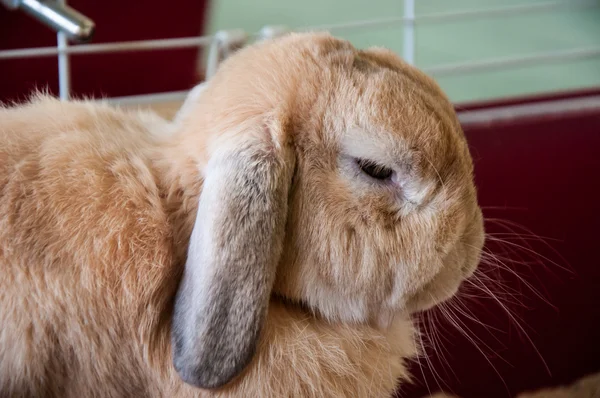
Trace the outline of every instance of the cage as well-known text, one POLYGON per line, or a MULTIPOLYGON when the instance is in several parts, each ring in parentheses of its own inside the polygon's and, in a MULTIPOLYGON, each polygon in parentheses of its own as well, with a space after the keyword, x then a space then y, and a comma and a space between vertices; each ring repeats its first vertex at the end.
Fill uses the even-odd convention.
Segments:
POLYGON ((402 386, 397 396, 416 397, 443 390, 465 397, 508 397, 527 390, 569 383, 582 376, 600 371, 600 289, 600 269, 595 251, 600 217, 597 207, 600 188, 600 2, 574 0, 458 1, 424 0, 380 1, 364 4, 355 0, 312 3, 263 0, 259 3, 228 0, 216 2, 183 0, 169 5, 153 0, 134 2, 71 0, 69 5, 81 13, 66 15, 81 23, 87 15, 97 30, 91 43, 75 44, 68 39, 92 34, 65 28, 64 1, 56 4, 57 17, 41 16, 35 5, 48 2, 0 0, 0 12, 0 102, 22 101, 34 87, 44 87, 62 98, 85 96, 104 98, 121 106, 150 107, 166 117, 172 117, 191 88, 213 73, 222 57, 246 43, 287 31, 327 30, 363 46, 374 44, 390 47, 437 79, 454 102, 474 157, 479 198, 487 220, 486 265, 490 270, 476 294, 445 317, 430 313, 420 320, 426 336, 427 355, 412 365, 415 384, 402 386), (38 21, 12 8, 27 7, 38 21), (58 35, 44 24, 59 29, 58 35))

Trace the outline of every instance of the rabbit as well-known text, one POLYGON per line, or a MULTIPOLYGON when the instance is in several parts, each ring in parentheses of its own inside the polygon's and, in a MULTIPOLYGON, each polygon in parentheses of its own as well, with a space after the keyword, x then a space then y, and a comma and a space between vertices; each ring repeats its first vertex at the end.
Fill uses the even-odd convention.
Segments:
POLYGON ((353 45, 326 32, 293 33, 246 46, 224 61, 214 76, 188 100, 174 123, 147 112, 120 109, 105 103, 80 99, 63 102, 44 94, 35 95, 29 102, 0 109, 0 397, 390 397, 402 381, 410 381, 406 361, 418 355, 417 332, 410 317, 452 297, 478 266, 484 234, 468 146, 451 103, 434 80, 384 48, 356 49, 353 45))

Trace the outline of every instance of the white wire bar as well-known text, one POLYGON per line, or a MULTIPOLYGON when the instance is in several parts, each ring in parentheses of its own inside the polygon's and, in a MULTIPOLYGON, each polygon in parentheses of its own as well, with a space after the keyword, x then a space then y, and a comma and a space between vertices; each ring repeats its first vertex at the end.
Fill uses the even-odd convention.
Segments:
MULTIPOLYGON (((600 96, 591 96, 582 98, 550 100, 539 103, 522 104, 497 107, 490 109, 484 109, 468 111, 457 111, 458 117, 462 124, 472 124, 505 122, 513 120, 520 117, 534 117, 554 115, 563 115, 568 113, 600 110, 600 96)), ((176 92, 109 98, 104 100, 112 104, 125 106, 132 105, 149 105, 157 103, 183 102, 189 93, 189 91, 178 91, 176 92)))
POLYGON ((489 60, 472 61, 435 66, 433 67, 423 68, 424 72, 434 76, 442 76, 472 72, 477 72, 495 70, 507 68, 522 67, 539 64, 542 62, 553 62, 572 61, 598 57, 600 56, 600 47, 593 47, 591 48, 585 48, 538 53, 528 55, 487 59, 489 60))
POLYGON ((572 9, 577 9, 594 8, 600 6, 598 0, 572 0, 568 1, 550 1, 531 4, 527 4, 499 7, 492 7, 484 10, 478 9, 460 11, 447 13, 427 14, 416 18, 418 24, 427 23, 450 22, 458 20, 467 19, 474 17, 482 18, 510 16, 515 15, 522 15, 526 13, 539 13, 563 8, 572 9))
POLYGON ((105 101, 112 104, 125 106, 138 105, 148 105, 158 103, 180 102, 186 98, 190 91, 184 90, 182 91, 177 91, 151 94, 116 97, 97 99, 100 101, 105 101))
MULTIPOLYGON (((600 6, 598 1, 590 0, 549 1, 533 4, 499 7, 482 10, 471 10, 415 16, 415 0, 404 0, 404 15, 400 18, 396 17, 357 21, 330 25, 316 26, 292 29, 296 31, 329 31, 378 27, 403 23, 404 37, 403 57, 411 64, 416 62, 415 24, 451 21, 475 17, 490 17, 518 15, 528 12, 538 12, 564 8, 574 9, 600 6)), ((70 95, 70 74, 69 55, 74 54, 112 53, 130 51, 165 50, 209 46, 214 46, 217 36, 205 36, 95 44, 86 44, 69 46, 64 35, 59 33, 57 37, 57 46, 9 50, 0 51, 0 59, 31 58, 53 56, 58 56, 59 68, 59 94, 61 99, 68 99, 70 95)), ((449 64, 424 68, 425 72, 435 76, 450 75, 532 65, 542 62, 551 62, 583 59, 600 56, 600 47, 593 47, 534 54, 519 56, 449 64)), ((162 102, 182 101, 187 95, 188 91, 179 91, 108 99, 111 103, 124 104, 146 104, 162 102)), ((261 32, 249 36, 261 36, 261 32)))
MULTIPOLYGON (((71 75, 69 54, 61 51, 58 55, 58 70, 59 92, 59 98, 62 100, 68 100, 70 95, 71 75)), ((66 49, 68 46, 68 41, 65 33, 61 32, 57 32, 57 43, 59 49, 66 49)))
MULTIPOLYGON (((74 54, 99 53, 129 51, 141 51, 161 49, 175 49, 210 45, 214 39, 212 36, 202 36, 198 37, 192 37, 110 43, 77 45, 62 49, 55 47, 45 47, 9 50, 0 51, 0 59, 25 58, 54 56, 60 53, 74 54)), ((567 1, 548 1, 535 4, 501 7, 482 10, 471 10, 447 13, 427 14, 413 18, 415 24, 447 21, 475 17, 491 17, 496 16, 519 15, 525 12, 536 12, 561 8, 578 9, 576 8, 598 7, 600 4, 594 0, 571 0, 567 1)), ((304 31, 325 30, 329 31, 378 27, 383 27, 387 25, 396 25, 400 23, 410 22, 411 18, 401 17, 393 17, 327 25, 296 28, 295 31, 304 31)))
MULTIPOLYGON (((519 57, 496 58, 488 60, 443 65, 427 68, 423 68, 425 72, 434 76, 439 76, 464 73, 465 72, 476 72, 493 70, 537 64, 542 61, 549 62, 557 62, 565 60, 571 61, 581 59, 591 58, 600 56, 600 47, 592 48, 561 51, 542 53, 519 57)), ((111 103, 127 105, 132 104, 147 104, 163 102, 180 101, 186 97, 188 91, 178 91, 173 92, 121 97, 116 97, 108 99, 111 103)))
MULTIPOLYGON (((498 17, 516 15, 521 15, 532 12, 536 13, 546 11, 550 11, 563 8, 576 9, 594 8, 600 6, 597 0, 574 0, 566 1, 549 1, 532 4, 527 4, 511 6, 495 7, 484 9, 476 9, 451 12, 426 14, 419 16, 415 16, 414 23, 418 25, 432 23, 449 22, 476 17, 484 18, 489 17, 498 17)), ((318 25, 296 28, 297 31, 313 31, 317 30, 338 31, 374 28, 383 28, 389 26, 395 26, 402 23, 410 22, 413 19, 405 16, 401 17, 394 17, 380 18, 334 24, 318 25)))
POLYGON ((206 77, 207 79, 213 76, 218 68, 220 62, 227 57, 234 48, 240 48, 246 44, 248 40, 248 35, 243 29, 238 29, 234 30, 225 30, 217 32, 213 37, 213 40, 209 48, 207 61, 206 64, 206 77))
POLYGON ((600 96, 590 96, 590 97, 544 101, 539 103, 512 105, 469 111, 458 111, 458 117, 462 125, 475 124, 489 124, 501 122, 508 122, 523 117, 547 117, 553 115, 561 115, 600 110, 600 96))
POLYGON ((209 45, 213 40, 213 36, 200 36, 198 37, 193 37, 166 39, 146 40, 124 42, 93 44, 87 44, 71 46, 64 49, 60 49, 56 47, 43 47, 0 51, 0 59, 29 58, 54 56, 62 53, 71 54, 112 53, 128 51, 141 51, 161 49, 171 49, 188 48, 209 45))
MULTIPOLYGON (((57 34, 57 48, 62 51, 58 53, 58 71, 59 93, 59 98, 64 101, 68 100, 70 96, 71 76, 69 54, 61 50, 66 50, 68 46, 68 41, 65 33, 59 31, 57 34)), ((66 5, 66 0, 58 0, 58 4, 62 5, 66 5)))
POLYGON ((404 0, 404 18, 405 20, 403 24, 403 57, 406 62, 414 66, 416 59, 415 49, 416 47, 415 32, 415 0, 404 0))

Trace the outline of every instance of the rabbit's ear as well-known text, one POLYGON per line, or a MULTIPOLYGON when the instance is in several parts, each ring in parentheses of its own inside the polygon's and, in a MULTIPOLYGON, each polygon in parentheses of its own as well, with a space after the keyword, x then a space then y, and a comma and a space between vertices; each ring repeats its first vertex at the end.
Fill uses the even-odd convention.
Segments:
POLYGON ((196 110, 197 106, 197 102, 201 95, 205 89, 208 83, 206 81, 195 86, 188 94, 186 98, 181 107, 173 119, 173 123, 176 125, 180 125, 183 120, 188 117, 192 112, 196 110))
POLYGON ((172 329, 173 359, 176 370, 185 382, 203 388, 216 388, 224 385, 240 374, 253 358, 266 314, 277 265, 282 251, 288 204, 288 194, 294 167, 294 153, 281 128, 275 122, 220 141, 215 147, 205 170, 205 178, 189 246, 187 261, 175 302, 172 329))

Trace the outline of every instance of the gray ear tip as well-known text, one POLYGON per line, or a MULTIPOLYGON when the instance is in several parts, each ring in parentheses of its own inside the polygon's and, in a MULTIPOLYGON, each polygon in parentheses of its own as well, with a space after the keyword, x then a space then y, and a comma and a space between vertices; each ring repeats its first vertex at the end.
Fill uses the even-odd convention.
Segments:
POLYGON ((179 376, 183 382, 198 388, 207 389, 213 389, 221 387, 226 384, 229 380, 223 378, 215 377, 211 374, 206 372, 198 371, 195 366, 179 365, 175 361, 175 368, 179 376))
POLYGON ((246 350, 236 351, 212 349, 199 351, 197 346, 195 351, 182 337, 179 333, 174 333, 172 337, 173 357, 173 365, 181 380, 190 385, 204 389, 216 389, 224 386, 240 375, 253 359, 255 352, 256 344, 250 344, 246 350))
POLYGON ((244 369, 246 364, 240 364, 234 367, 224 369, 211 366, 207 363, 200 363, 187 359, 179 358, 175 357, 174 366, 181 380, 187 384, 204 389, 216 389, 224 386, 229 383, 239 375, 244 369))
MULTIPOLYGON (((211 308, 222 309, 221 311, 214 310, 204 317, 189 315, 195 312, 185 301, 186 296, 177 294, 171 329, 171 341, 173 365, 181 380, 190 385, 204 389, 217 389, 229 383, 243 372, 253 359, 257 350, 258 336, 262 323, 264 310, 257 313, 250 311, 241 311, 248 316, 232 316, 225 305, 214 302, 211 308), (223 315, 228 313, 230 317, 223 315)), ((217 294, 213 297, 222 298, 226 296, 217 294)))

